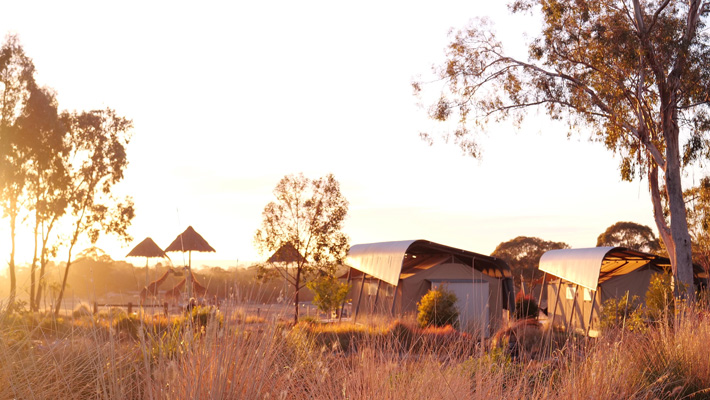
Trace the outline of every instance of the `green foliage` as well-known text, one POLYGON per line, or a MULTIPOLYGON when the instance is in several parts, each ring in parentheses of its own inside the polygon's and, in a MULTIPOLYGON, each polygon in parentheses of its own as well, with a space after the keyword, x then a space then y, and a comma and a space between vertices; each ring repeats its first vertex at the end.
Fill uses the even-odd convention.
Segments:
POLYGON ((303 174, 286 176, 280 180, 273 192, 276 200, 268 203, 264 209, 261 227, 255 232, 254 243, 261 253, 271 255, 266 264, 261 264, 259 277, 268 277, 267 269, 274 269, 283 277, 294 290, 294 322, 298 322, 298 313, 299 293, 308 281, 320 274, 332 274, 335 266, 343 261, 349 248, 349 238, 342 231, 344 221, 348 211, 348 202, 341 193, 339 184, 332 174, 316 179, 306 178, 303 174))
POLYGON ((689 230, 692 239, 693 255, 693 262, 702 266, 706 271, 710 271, 710 177, 707 176, 701 179, 698 185, 687 190, 684 195, 693 201, 687 202, 687 211, 689 230))
POLYGON ((194 325, 202 328, 207 327, 208 323, 212 322, 216 322, 221 326, 224 320, 223 314, 217 312, 215 308, 211 307, 199 306, 195 306, 190 312, 190 316, 194 325))
POLYGON ((633 296, 630 300, 627 292, 624 296, 618 299, 610 298, 604 302, 600 315, 600 323, 602 330, 615 330, 623 328, 632 331, 645 331, 645 325, 644 312, 638 296, 633 296))
POLYGON ((131 239, 127 230, 135 214, 133 201, 129 196, 120 201, 112 195, 112 187, 122 180, 128 163, 126 151, 133 125, 132 121, 119 115, 111 109, 72 113, 67 116, 69 127, 69 146, 66 167, 71 178, 62 189, 67 193, 68 209, 72 221, 67 264, 55 308, 55 314, 59 314, 69 272, 72 261, 72 251, 80 236, 86 235, 92 244, 96 243, 101 233, 114 234, 127 243, 131 239))
POLYGON ((513 314, 513 318, 517 320, 526 319, 537 319, 539 314, 539 308, 537 302, 533 299, 529 297, 522 297, 515 301, 515 309, 513 314))
POLYGON ((440 326, 451 325, 458 328, 458 321, 459 313, 455 305, 457 298, 455 294, 444 287, 440 286, 439 288, 430 290, 427 294, 423 296, 418 305, 418 312, 417 321, 421 327, 434 326, 440 326))
MULTIPOLYGON (((667 201, 669 214, 665 215, 656 207, 656 220, 661 237, 675 253, 672 257, 678 280, 692 285, 691 242, 687 229, 671 231, 667 220, 682 227, 686 220, 686 203, 681 182, 684 169, 705 160, 710 149, 710 87, 697 82, 706 82, 710 76, 710 47, 706 28, 710 14, 706 2, 695 0, 684 2, 677 0, 650 2, 605 2, 587 0, 515 0, 510 10, 520 14, 533 14, 539 19, 540 32, 530 41, 527 59, 505 52, 490 22, 480 19, 474 20, 461 30, 452 31, 445 61, 434 70, 441 82, 436 85, 441 91, 428 108, 430 119, 456 124, 452 135, 450 123, 446 125, 446 134, 467 154, 477 158, 481 153, 477 140, 489 125, 509 119, 520 126, 532 108, 544 110, 551 120, 567 121, 570 133, 587 132, 592 140, 601 142, 621 159, 620 172, 623 180, 648 179, 653 205, 667 201)), ((415 95, 422 90, 422 83, 414 82, 415 95)))
POLYGON ((131 315, 122 315, 115 320, 114 327, 117 333, 126 333, 130 337, 134 339, 138 337, 138 334, 141 323, 138 317, 131 315))
POLYGON ((623 247, 648 253, 657 254, 660 250, 660 244, 653 231, 650 227, 632 222, 618 222, 608 227, 598 238, 596 245, 598 247, 604 246, 619 247, 623 247))
POLYGON ((314 293, 313 305, 314 303, 318 309, 328 314, 338 310, 343 303, 350 289, 350 285, 340 282, 338 279, 331 275, 325 275, 315 280, 307 283, 307 287, 314 293))
POLYGON ((650 281, 649 288, 646 294, 646 314, 650 322, 657 323, 663 321, 669 324, 673 323, 675 312, 675 302, 672 285, 673 276, 667 273, 661 274, 654 274, 650 281))
POLYGON ((557 249, 565 249, 571 247, 563 242, 558 242, 548 241, 535 237, 520 236, 508 241, 500 243, 491 255, 505 261, 511 268, 515 281, 517 290, 520 290, 521 279, 530 287, 533 280, 543 277, 543 272, 538 269, 538 265, 541 255, 547 251, 557 249))

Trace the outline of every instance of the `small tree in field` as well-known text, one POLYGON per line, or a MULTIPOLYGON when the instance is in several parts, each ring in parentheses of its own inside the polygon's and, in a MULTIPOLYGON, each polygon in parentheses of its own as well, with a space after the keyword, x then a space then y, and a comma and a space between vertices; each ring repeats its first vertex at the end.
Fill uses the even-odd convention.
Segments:
POLYGON ((350 289, 350 285, 340 282, 337 278, 332 275, 325 275, 315 280, 308 282, 307 286, 314 294, 313 304, 317 306, 318 309, 328 314, 330 314, 338 309, 344 301, 350 289))
POLYGON ((269 203, 264 209, 262 225, 255 234, 254 243, 261 253, 274 253, 268 262, 259 266, 261 276, 268 275, 269 270, 276 270, 294 290, 294 321, 298 323, 298 313, 299 292, 308 281, 319 275, 333 275, 336 264, 343 262, 349 248, 349 238, 341 231, 348 209, 348 203, 341 193, 339 185, 332 174, 316 179, 309 179, 300 174, 284 176, 273 191, 276 200, 269 203))
POLYGON ((417 321, 421 327, 434 326, 440 326, 451 325, 458 328, 458 321, 459 313, 455 305, 457 298, 455 294, 443 287, 430 290, 420 301, 418 307, 418 312, 417 321))

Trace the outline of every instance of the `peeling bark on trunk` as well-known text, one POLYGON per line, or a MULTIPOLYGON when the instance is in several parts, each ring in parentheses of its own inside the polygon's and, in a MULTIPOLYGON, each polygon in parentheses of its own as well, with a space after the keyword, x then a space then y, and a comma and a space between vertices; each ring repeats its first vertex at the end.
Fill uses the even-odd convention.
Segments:
POLYGON ((666 112, 664 116, 664 129, 666 137, 666 154, 667 170, 665 174, 665 178, 670 214, 670 227, 671 237, 674 244, 672 252, 669 248, 675 283, 674 289, 676 297, 687 298, 694 301, 692 255, 691 242, 688 228, 687 217, 681 181, 681 170, 678 140, 678 127, 674 117, 675 112, 666 112))

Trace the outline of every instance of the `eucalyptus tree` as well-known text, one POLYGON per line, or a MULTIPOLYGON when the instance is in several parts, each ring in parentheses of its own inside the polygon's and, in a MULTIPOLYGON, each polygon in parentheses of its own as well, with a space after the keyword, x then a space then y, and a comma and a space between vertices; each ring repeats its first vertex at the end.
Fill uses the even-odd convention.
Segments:
MULTIPOLYGON (((710 9, 708 0, 660 0, 656 1, 628 0, 515 0, 509 6, 513 12, 540 16, 542 23, 541 33, 530 43, 528 59, 515 58, 506 53, 489 25, 479 20, 454 33, 443 65, 434 69, 445 84, 438 101, 430 107, 430 117, 443 121, 454 120, 457 125, 453 139, 473 157, 480 155, 476 135, 490 123, 508 118, 520 123, 530 107, 542 107, 551 119, 567 120, 571 131, 586 129, 593 138, 621 157, 620 175, 626 180, 642 177, 648 178, 656 225, 669 254, 676 280, 683 284, 675 287, 692 287, 691 241, 689 234, 681 180, 683 168, 700 157, 707 157, 708 149, 710 86, 710 51, 706 24, 710 9), (668 199, 668 216, 663 214, 662 196, 668 199)), ((415 92, 421 90, 423 84, 414 81, 415 92)))
POLYGON ((705 177, 700 180, 698 185, 686 190, 688 217, 690 234, 693 242, 693 253, 694 261, 702 266, 706 272, 710 272, 710 177, 705 177))
POLYGON ((132 128, 132 121, 118 115, 111 109, 75 113, 69 114, 67 171, 70 183, 67 187, 68 217, 72 222, 67 245, 67 260, 60 289, 55 307, 55 315, 59 314, 69 271, 71 266, 74 247, 82 235, 86 235, 92 243, 96 243, 101 233, 115 234, 127 242, 131 240, 127 230, 134 216, 134 206, 131 198, 119 199, 112 195, 112 187, 123 179, 127 164, 126 149, 132 128))
POLYGON ((655 254, 661 252, 660 244, 653 231, 650 227, 636 223, 620 221, 608 227, 603 233, 598 236, 596 246, 599 247, 603 246, 624 247, 648 253, 655 254))
POLYGON ((26 104, 16 122, 16 130, 19 140, 27 150, 26 165, 23 169, 26 178, 25 193, 27 211, 35 218, 33 230, 34 244, 32 263, 30 269, 30 310, 37 310, 41 295, 38 287, 42 285, 43 278, 51 247, 49 242, 52 231, 57 221, 65 212, 67 206, 66 191, 68 180, 65 167, 66 143, 66 127, 58 112, 56 97, 53 90, 32 86, 26 104), (39 282, 36 277, 38 262, 40 267, 39 282))
POLYGON ((541 278, 543 274, 538 268, 540 258, 546 251, 558 249, 566 249, 570 247, 567 243, 561 242, 548 241, 535 237, 519 236, 508 241, 500 243, 493 252, 491 256, 499 258, 505 261, 510 267, 513 272, 514 276, 521 276, 519 283, 525 282, 530 286, 535 279, 541 278))
POLYGON ((11 246, 8 264, 10 280, 10 291, 8 301, 8 308, 12 309, 15 301, 17 285, 15 260, 16 254, 16 238, 18 223, 18 219, 25 210, 27 181, 31 149, 23 139, 16 124, 30 96, 30 90, 36 86, 34 75, 34 65, 32 61, 25 53, 17 37, 12 35, 7 37, 0 50, 0 205, 3 210, 3 217, 7 217, 9 221, 11 246))
POLYGON ((255 233, 254 243, 261 253, 273 254, 267 263, 260 265, 260 275, 275 271, 283 277, 294 290, 294 322, 298 321, 299 291, 311 280, 319 275, 333 275, 336 263, 342 263, 349 249, 349 238, 341 231, 348 211, 348 202, 341 193, 339 184, 332 174, 316 179, 310 179, 300 174, 284 176, 272 192, 277 199, 267 204, 262 214, 263 218, 261 226, 255 233))

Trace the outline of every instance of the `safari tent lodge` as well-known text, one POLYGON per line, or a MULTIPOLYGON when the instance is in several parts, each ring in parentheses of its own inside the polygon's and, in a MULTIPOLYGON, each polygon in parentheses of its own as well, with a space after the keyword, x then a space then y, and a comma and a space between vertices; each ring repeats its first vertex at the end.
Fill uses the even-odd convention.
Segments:
MULTIPOLYGON (((552 325, 593 336, 598 334, 600 320, 599 316, 604 302, 612 298, 619 299, 628 293, 628 299, 637 296, 643 303, 653 274, 671 271, 671 264, 668 258, 619 247, 595 247, 589 248, 550 250, 543 254, 539 263, 539 269, 546 273, 543 291, 547 299, 541 302, 541 308, 547 308, 549 321, 552 325)), ((701 267, 694 265, 694 279, 696 288, 707 286, 707 275, 701 267)))
POLYGON ((514 306, 514 290, 511 272, 508 265, 500 259, 423 240, 410 240, 353 245, 349 251, 346 263, 350 268, 347 276, 352 285, 349 296, 352 300, 352 312, 355 318, 363 314, 381 314, 397 316, 417 313, 417 302, 431 289, 444 285, 457 295, 460 327, 469 331, 482 332, 483 336, 488 336, 503 325, 508 313, 514 306))

